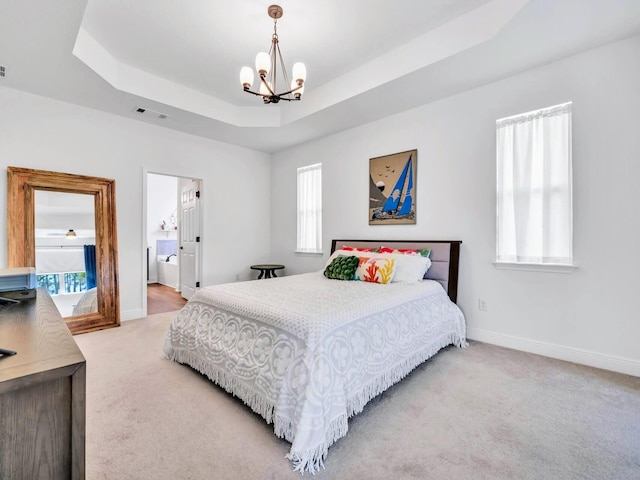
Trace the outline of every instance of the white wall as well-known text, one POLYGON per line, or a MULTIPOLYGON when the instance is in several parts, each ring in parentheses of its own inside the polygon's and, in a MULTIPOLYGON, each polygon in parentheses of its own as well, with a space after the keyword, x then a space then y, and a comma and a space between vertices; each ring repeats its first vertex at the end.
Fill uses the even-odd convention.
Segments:
POLYGON ((326 258, 296 256, 296 167, 321 162, 323 166, 324 251, 328 253, 331 238, 430 239, 462 239, 459 303, 467 319, 469 337, 485 341, 624 372, 640 375, 640 323, 634 299, 640 289, 640 249, 636 247, 640 231, 640 87, 640 36, 603 47, 440 101, 273 155, 272 182, 272 258, 287 265, 288 274, 321 269, 326 258), (573 100, 574 230, 574 260, 580 267, 572 274, 533 273, 496 270, 492 263, 495 258, 495 122, 498 118, 573 100), (417 226, 368 226, 368 162, 371 157, 418 148, 417 185, 417 226), (486 299, 488 312, 478 311, 478 298, 486 299))
MULTIPOLYGON (((270 155, 202 138, 0 86, 0 198, 6 198, 6 166, 14 166, 114 178, 116 182, 116 194, 121 315, 123 319, 138 318, 142 312, 142 286, 147 277, 143 261, 146 255, 142 234, 143 202, 143 170, 203 179, 203 193, 204 223, 202 232, 203 250, 203 285, 250 278, 249 266, 270 256, 270 155)), ((7 240, 6 209, 0 209, 0 267, 6 266, 6 248, 7 240)))

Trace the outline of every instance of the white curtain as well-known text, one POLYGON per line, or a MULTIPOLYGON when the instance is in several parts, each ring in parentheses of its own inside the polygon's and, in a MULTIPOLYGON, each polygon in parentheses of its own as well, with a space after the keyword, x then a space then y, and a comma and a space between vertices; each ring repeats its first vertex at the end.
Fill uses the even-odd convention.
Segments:
POLYGON ((309 166, 298 168, 297 173, 297 251, 309 253, 322 253, 322 199, 321 164, 315 164, 309 166))
POLYGON ((497 121, 497 261, 518 263, 559 264, 572 264, 572 176, 571 153, 571 102, 497 121))

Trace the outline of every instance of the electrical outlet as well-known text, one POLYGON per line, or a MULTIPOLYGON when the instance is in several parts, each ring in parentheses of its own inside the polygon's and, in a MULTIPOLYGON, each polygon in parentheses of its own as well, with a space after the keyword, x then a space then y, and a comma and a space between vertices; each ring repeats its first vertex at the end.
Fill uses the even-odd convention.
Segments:
POLYGON ((481 311, 488 311, 487 302, 483 299, 479 298, 478 301, 478 309, 481 311))

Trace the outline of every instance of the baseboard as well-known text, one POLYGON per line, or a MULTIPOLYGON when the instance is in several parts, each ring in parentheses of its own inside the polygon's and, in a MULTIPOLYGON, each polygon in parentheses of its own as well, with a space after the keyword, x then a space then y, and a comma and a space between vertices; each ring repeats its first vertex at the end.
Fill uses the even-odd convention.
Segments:
POLYGON ((514 336, 479 329, 467 328, 467 338, 473 340, 496 345, 575 363, 640 377, 640 362, 620 357, 606 355, 559 345, 541 342, 514 336))
POLYGON ((121 311, 121 316, 120 314, 121 321, 125 321, 142 318, 143 314, 142 309, 136 309, 132 310, 126 311, 121 311))

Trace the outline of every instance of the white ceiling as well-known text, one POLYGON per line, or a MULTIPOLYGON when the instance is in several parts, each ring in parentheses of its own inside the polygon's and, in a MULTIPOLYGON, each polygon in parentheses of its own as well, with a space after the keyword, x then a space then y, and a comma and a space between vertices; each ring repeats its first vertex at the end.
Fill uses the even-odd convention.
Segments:
POLYGON ((63 215, 71 217, 75 217, 81 215, 94 215, 95 195, 60 192, 42 190, 35 190, 35 217, 47 215, 63 215))
POLYGON ((90 220, 94 217, 94 207, 95 197, 91 195, 49 191, 43 190, 35 190, 35 235, 36 239, 49 238, 59 239, 64 238, 69 229, 74 229, 78 238, 91 238, 95 236, 94 222, 90 220))
POLYGON ((303 60, 309 72, 302 101, 264 106, 259 98, 244 93, 237 77, 242 65, 253 65, 256 52, 268 50, 274 22, 267 15, 268 0, 69 0, 1 0, 0 5, 0 64, 6 67, 6 78, 0 78, 0 84, 209 138, 271 152, 384 117, 612 41, 640 33, 640 0, 398 0, 384 3, 367 0, 281 0, 285 15, 278 22, 280 45, 289 71, 294 62, 303 60), (134 113, 137 106, 169 116, 163 120, 154 115, 134 113))

